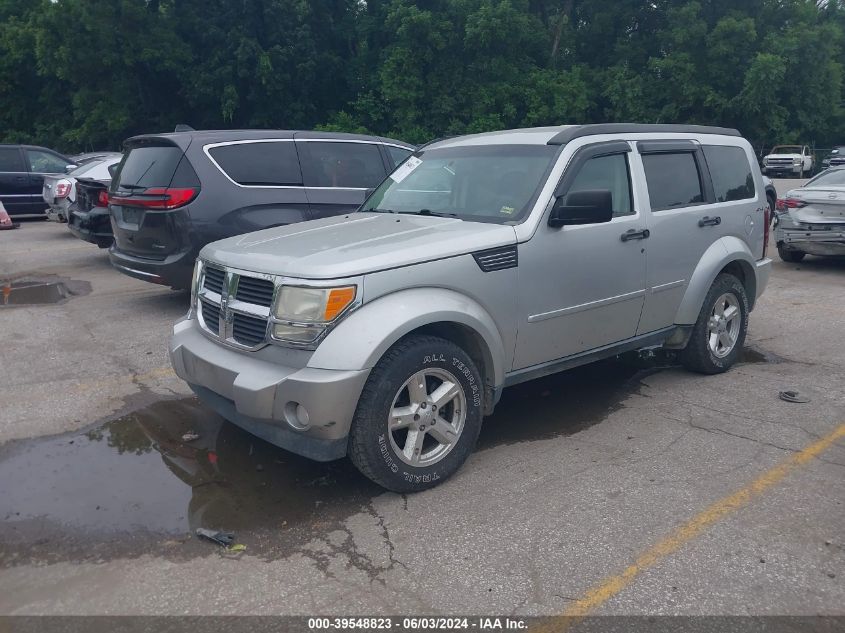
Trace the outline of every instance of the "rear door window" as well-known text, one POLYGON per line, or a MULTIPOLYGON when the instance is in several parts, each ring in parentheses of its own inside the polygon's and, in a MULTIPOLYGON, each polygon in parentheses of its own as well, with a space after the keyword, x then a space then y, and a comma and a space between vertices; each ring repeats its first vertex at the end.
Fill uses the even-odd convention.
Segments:
POLYGON ((31 172, 36 173, 64 173, 66 167, 69 163, 57 155, 41 150, 25 149, 31 172))
POLYGON ((667 152, 642 155, 652 211, 664 210, 704 203, 704 199, 698 167, 693 152, 667 152))
POLYGON ((177 167, 182 157, 182 150, 175 146, 147 146, 132 148, 124 158, 119 174, 119 187, 125 189, 135 189, 155 187, 169 187, 177 167))
POLYGON ((717 202, 726 202, 754 198, 756 194, 754 181, 750 165, 745 152, 742 148, 731 146, 718 146, 704 145, 703 150, 712 181, 717 202))
POLYGON ((227 144, 208 148, 207 152, 213 160, 228 177, 238 184, 245 186, 302 186, 302 176, 294 142, 290 141, 264 141, 227 144))
POLYGON ((26 169, 21 159, 21 154, 18 147, 0 147, 0 172, 25 172, 26 169))
POLYGON ((302 162, 304 182, 307 187, 328 187, 365 189, 375 187, 381 183, 385 176, 384 166, 377 145, 369 143, 298 141, 302 162))

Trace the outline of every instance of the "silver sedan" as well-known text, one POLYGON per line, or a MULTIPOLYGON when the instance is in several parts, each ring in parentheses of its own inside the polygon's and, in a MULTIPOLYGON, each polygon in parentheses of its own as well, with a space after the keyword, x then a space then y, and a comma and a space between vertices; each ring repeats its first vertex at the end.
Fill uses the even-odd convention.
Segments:
POLYGON ((777 207, 775 238, 780 258, 788 262, 799 262, 808 254, 820 256, 845 256, 845 166, 830 168, 809 181, 804 186, 789 191, 784 198, 778 200, 777 207))

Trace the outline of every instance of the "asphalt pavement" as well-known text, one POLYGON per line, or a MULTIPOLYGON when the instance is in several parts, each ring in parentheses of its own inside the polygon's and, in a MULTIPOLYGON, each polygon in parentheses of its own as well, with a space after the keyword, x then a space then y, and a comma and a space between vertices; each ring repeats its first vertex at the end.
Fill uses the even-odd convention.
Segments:
MULTIPOLYGON (((797 265, 775 261, 769 287, 752 314, 744 361, 724 375, 704 376, 687 373, 665 358, 624 358, 578 369, 507 390, 494 416, 487 418, 478 449, 455 478, 428 492, 404 496, 380 491, 344 461, 320 465, 292 456, 244 433, 203 408, 170 370, 164 345, 172 323, 187 310, 188 295, 124 277, 109 266, 106 253, 73 237, 64 225, 25 221, 20 229, 0 233, 0 278, 23 288, 29 282, 62 282, 64 290, 40 305, 0 306, 0 614, 517 614, 845 615, 845 366, 845 261, 809 257, 797 265), (236 555, 191 535, 197 527, 231 530, 246 550, 236 555), (810 402, 787 403, 777 397, 785 388, 800 391, 810 402)), ((782 194, 795 183, 775 181, 782 194)))

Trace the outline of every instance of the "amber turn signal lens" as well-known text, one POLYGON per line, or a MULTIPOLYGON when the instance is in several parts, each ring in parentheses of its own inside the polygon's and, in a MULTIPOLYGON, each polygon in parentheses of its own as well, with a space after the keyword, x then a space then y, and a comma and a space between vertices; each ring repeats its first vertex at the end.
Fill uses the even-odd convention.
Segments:
POLYGON ((355 298, 355 286, 345 287, 332 289, 329 294, 326 304, 324 315, 324 321, 331 321, 343 311, 355 298))

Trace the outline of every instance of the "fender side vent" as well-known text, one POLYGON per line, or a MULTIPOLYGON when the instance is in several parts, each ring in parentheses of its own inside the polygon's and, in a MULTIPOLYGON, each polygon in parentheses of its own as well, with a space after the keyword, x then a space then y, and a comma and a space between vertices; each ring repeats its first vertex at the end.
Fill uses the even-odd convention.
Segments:
POLYGON ((510 268, 514 268, 518 266, 518 250, 516 245, 480 251, 472 254, 483 272, 491 272, 510 268))

